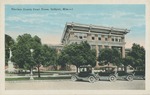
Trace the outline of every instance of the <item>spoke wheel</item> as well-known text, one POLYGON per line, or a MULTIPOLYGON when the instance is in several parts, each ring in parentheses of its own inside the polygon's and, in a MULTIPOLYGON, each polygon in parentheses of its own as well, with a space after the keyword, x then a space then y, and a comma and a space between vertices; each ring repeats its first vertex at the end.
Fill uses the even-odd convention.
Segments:
POLYGON ((77 77, 76 76, 72 76, 71 79, 73 81, 77 81, 77 77))
POLYGON ((128 75, 126 79, 129 81, 133 81, 133 76, 132 75, 128 75))
POLYGON ((116 81, 116 77, 112 75, 109 77, 109 79, 111 82, 115 82, 116 81))
POLYGON ((93 83, 97 80, 92 76, 90 76, 88 79, 90 83, 93 83))

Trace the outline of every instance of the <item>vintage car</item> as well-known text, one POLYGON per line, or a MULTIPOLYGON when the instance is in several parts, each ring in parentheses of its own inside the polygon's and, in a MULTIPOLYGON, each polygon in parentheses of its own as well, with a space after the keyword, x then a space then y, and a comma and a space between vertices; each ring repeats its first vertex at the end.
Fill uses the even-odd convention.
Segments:
POLYGON ((117 66, 101 66, 100 69, 101 70, 98 74, 101 80, 102 76, 103 77, 107 78, 109 81, 113 82, 117 80, 118 79, 125 79, 129 81, 132 81, 134 77, 134 73, 132 72, 127 72, 122 70, 118 71, 117 68, 117 66))
POLYGON ((98 72, 98 74, 100 78, 99 78, 101 81, 101 78, 105 78, 112 82, 112 81, 116 81, 117 77, 117 73, 116 68, 118 67, 114 66, 102 66, 99 68, 100 72, 98 72))
POLYGON ((145 81, 145 71, 134 71, 135 75, 134 73, 135 77, 133 78, 138 79, 144 79, 145 81))
POLYGON ((88 65, 83 65, 85 66, 80 66, 79 68, 79 72, 71 76, 71 80, 74 81, 80 80, 89 81, 91 83, 93 83, 99 80, 99 76, 96 74, 92 73, 92 67, 88 65))

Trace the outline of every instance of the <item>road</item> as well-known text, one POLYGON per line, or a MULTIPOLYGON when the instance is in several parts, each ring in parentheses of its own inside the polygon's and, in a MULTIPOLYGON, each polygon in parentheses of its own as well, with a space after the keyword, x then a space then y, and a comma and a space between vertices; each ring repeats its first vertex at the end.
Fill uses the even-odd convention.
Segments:
POLYGON ((115 82, 104 81, 100 81, 93 83, 91 83, 83 81, 78 81, 74 82, 70 80, 43 80, 45 81, 37 80, 31 80, 27 81, 6 81, 5 85, 5 89, 8 90, 144 90, 145 88, 145 80, 134 80, 130 82, 129 81, 119 80, 115 82))

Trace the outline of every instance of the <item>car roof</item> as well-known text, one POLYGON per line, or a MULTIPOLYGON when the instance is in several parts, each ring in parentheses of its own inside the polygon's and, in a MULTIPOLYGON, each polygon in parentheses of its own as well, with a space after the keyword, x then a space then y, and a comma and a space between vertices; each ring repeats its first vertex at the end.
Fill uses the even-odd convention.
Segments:
POLYGON ((108 66, 99 66, 99 68, 117 68, 117 66, 110 66, 106 65, 108 66))

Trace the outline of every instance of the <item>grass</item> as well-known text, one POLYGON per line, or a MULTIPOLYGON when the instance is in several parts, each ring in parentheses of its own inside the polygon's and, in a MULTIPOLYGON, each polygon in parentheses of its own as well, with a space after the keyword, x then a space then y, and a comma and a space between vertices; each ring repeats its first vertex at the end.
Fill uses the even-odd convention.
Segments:
POLYGON ((5 81, 18 81, 25 80, 29 80, 29 77, 25 77, 23 78, 5 78, 5 81))
MULTIPOLYGON (((55 80, 66 79, 70 79, 72 77, 68 76, 66 77, 39 77, 41 78, 35 77, 34 80, 55 80)), ((19 81, 26 80, 30 80, 30 78, 29 77, 26 77, 22 78, 5 78, 5 81, 19 81)))

